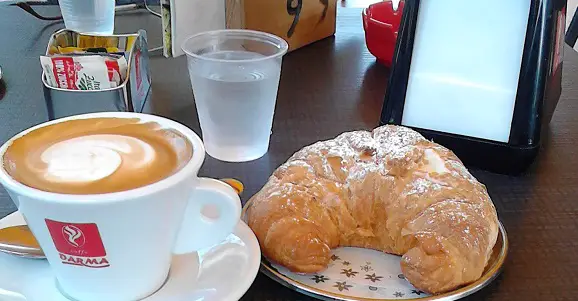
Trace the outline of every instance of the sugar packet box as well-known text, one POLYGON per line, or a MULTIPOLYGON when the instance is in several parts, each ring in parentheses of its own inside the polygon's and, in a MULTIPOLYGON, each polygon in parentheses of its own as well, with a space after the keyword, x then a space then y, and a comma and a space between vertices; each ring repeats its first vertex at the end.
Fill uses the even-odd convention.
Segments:
POLYGON ((84 34, 64 29, 54 33, 51 37, 44 57, 41 61, 43 65, 59 68, 56 72, 43 68, 42 79, 49 118, 53 119, 85 113, 113 111, 142 112, 147 113, 150 109, 151 81, 146 32, 142 30, 133 34, 112 35, 108 36, 84 34), (88 48, 115 49, 115 55, 101 55, 70 53, 69 49, 85 49, 88 48), (88 69, 68 75, 61 73, 66 70, 71 71, 75 68, 80 69, 83 64, 88 69), (113 60, 117 67, 107 65, 107 60, 109 65, 113 60), (124 58, 117 57, 120 53, 124 58), (104 59, 105 67, 101 64, 104 59), (126 67, 126 71, 121 70, 126 67))

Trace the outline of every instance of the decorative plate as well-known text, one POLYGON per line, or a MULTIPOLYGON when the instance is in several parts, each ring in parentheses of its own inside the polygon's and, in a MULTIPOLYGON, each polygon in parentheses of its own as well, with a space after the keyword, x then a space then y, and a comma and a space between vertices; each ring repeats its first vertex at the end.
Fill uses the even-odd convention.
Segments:
MULTIPOLYGON (((503 224, 499 223, 499 235, 491 257, 481 278, 476 282, 453 291, 439 295, 429 295, 413 287, 405 278, 401 271, 400 264, 401 257, 369 249, 345 247, 333 250, 331 262, 325 271, 315 274, 296 274, 281 266, 270 262, 263 256, 261 262, 261 271, 269 277, 287 287, 304 294, 323 300, 345 300, 350 301, 367 300, 378 301, 397 300, 442 301, 457 300, 473 293, 486 286, 499 275, 508 250, 508 240, 503 224)), ((245 220, 246 205, 242 215, 245 220)))

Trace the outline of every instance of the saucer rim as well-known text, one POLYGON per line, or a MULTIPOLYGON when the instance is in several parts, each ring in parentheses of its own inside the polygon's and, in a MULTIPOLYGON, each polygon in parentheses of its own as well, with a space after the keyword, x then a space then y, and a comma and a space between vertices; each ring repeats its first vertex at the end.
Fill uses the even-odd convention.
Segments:
MULTIPOLYGON (((233 232, 243 243, 246 250, 250 257, 247 261, 247 268, 243 276, 235 281, 232 281, 235 287, 230 289, 226 295, 227 298, 222 301, 230 300, 235 301, 239 300, 251 287, 255 280, 259 272, 261 265, 261 250, 257 239, 254 233, 244 221, 240 219, 233 232)), ((25 219, 19 211, 15 211, 0 219, 0 229, 12 226, 21 225, 25 225, 26 223, 25 219)), ((209 248, 209 250, 218 247, 219 244, 209 248)), ((37 259, 20 258, 24 260, 38 260, 37 259)), ((45 258, 40 260, 46 260, 45 258)))
POLYGON ((243 231, 250 242, 241 239, 245 244, 247 249, 252 250, 248 253, 253 254, 248 262, 248 273, 243 277, 244 281, 239 281, 239 287, 244 287, 238 291, 234 294, 229 294, 231 298, 230 300, 238 301, 242 297, 243 297, 253 284, 259 272, 261 265, 261 258, 262 256, 260 246, 258 242, 257 238, 252 230, 244 221, 240 219, 233 233, 238 234, 238 232, 243 231))

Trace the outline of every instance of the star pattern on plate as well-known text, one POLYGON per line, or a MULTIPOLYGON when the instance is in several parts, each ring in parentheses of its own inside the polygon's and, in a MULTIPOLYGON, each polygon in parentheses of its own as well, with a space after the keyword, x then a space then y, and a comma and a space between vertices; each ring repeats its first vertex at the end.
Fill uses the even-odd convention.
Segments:
POLYGON ((344 290, 350 291, 349 290, 349 288, 353 287, 353 286, 346 283, 346 281, 341 282, 337 281, 333 287, 336 287, 340 292, 344 290))
POLYGON ((372 274, 366 274, 365 277, 366 280, 370 280, 371 282, 382 281, 380 280, 384 277, 382 276, 378 276, 374 273, 372 274))
POLYGON ((365 264, 367 265, 360 266, 360 269, 363 271, 368 272, 373 270, 373 268, 369 265, 365 264))
POLYGON ((329 268, 323 272, 308 275, 288 273, 288 277, 304 284, 308 284, 322 291, 342 295, 358 298, 382 298, 395 300, 399 300, 407 298, 421 298, 429 296, 429 294, 414 287, 408 281, 404 274, 400 271, 395 272, 395 263, 390 260, 381 262, 381 257, 377 258, 377 254, 367 254, 363 252, 357 252, 357 249, 349 249, 347 248, 330 254, 329 268))
POLYGON ((351 269, 342 269, 342 272, 339 274, 343 274, 346 275, 348 278, 353 277, 354 277, 360 272, 354 271, 350 268, 351 269))
POLYGON ((331 279, 323 275, 313 275, 313 277, 309 279, 316 281, 314 282, 317 283, 323 282, 326 283, 324 282, 331 279))

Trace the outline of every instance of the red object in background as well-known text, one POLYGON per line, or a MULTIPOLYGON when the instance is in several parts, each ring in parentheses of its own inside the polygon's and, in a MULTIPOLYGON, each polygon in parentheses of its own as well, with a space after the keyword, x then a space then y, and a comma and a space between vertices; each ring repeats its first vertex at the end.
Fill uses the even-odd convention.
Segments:
POLYGON ((363 23, 367 47, 370 52, 376 57, 379 62, 387 66, 391 66, 395 49, 396 41, 401 20, 404 5, 404 1, 400 1, 397 10, 394 10, 393 5, 391 0, 377 3, 371 5, 362 11, 363 23))

